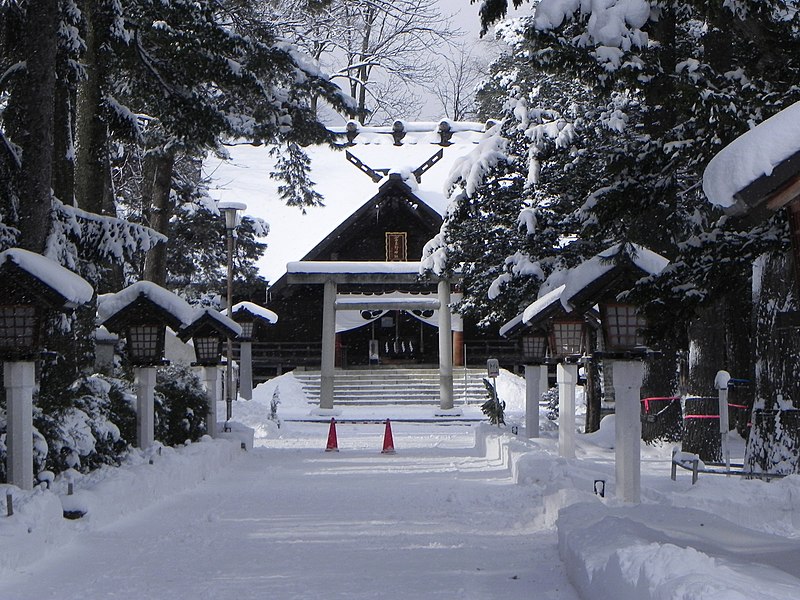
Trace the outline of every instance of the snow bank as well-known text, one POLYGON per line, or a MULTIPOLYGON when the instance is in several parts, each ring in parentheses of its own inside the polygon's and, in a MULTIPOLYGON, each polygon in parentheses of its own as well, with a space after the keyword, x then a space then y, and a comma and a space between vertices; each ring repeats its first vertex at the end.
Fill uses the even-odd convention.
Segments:
POLYGON ((800 596, 800 581, 791 575, 800 557, 800 541, 783 539, 746 529, 707 512, 651 505, 611 508, 595 502, 574 504, 561 510, 558 519, 559 547, 570 580, 583 597, 603 600, 687 600, 696 598, 734 600, 749 598, 776 600, 800 596))
POLYGON ((0 571, 20 569, 69 542, 76 529, 104 527, 159 500, 189 489, 235 460, 242 453, 239 444, 204 437, 201 442, 178 448, 156 446, 146 452, 134 450, 122 467, 103 467, 86 475, 73 471, 66 472, 58 477, 49 491, 41 487, 28 492, 11 485, 0 486, 14 497, 14 516, 0 518, 0 571), (63 511, 77 511, 86 514, 78 521, 68 521, 63 518, 63 511), (73 483, 74 495, 67 495, 69 481, 73 483))

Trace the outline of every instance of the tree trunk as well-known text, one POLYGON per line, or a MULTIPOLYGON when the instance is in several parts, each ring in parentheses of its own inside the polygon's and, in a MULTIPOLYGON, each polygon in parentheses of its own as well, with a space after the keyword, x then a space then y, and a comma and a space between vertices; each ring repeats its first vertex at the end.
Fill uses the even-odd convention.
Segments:
MULTIPOLYGON (((143 176, 143 204, 148 207, 147 225, 159 233, 168 234, 168 226, 173 213, 173 209, 170 199, 170 195, 175 157, 173 151, 164 151, 158 152, 152 151, 146 155, 143 176)), ((166 243, 160 243, 148 252, 145 262, 143 278, 162 286, 166 284, 167 251, 166 243)))
POLYGON ((725 368, 725 359, 726 355, 724 318, 725 302, 717 302, 711 306, 700 309, 697 316, 690 326, 689 331, 690 338, 689 361, 689 378, 688 393, 693 396, 711 396, 717 393, 714 387, 714 382, 716 374, 719 370, 725 368))
POLYGON ((107 126, 102 117, 102 85, 106 75, 101 49, 106 40, 99 34, 102 27, 102 15, 96 1, 89 0, 84 8, 87 27, 85 36, 86 48, 84 63, 87 76, 79 89, 77 105, 77 151, 75 185, 75 196, 80 208, 98 214, 113 214, 106 200, 109 196, 108 187, 110 181, 107 154, 107 126))
POLYGON ((73 118, 75 102, 74 82, 72 76, 63 60, 59 60, 58 78, 56 85, 54 113, 54 140, 53 179, 52 186, 55 197, 68 205, 72 205, 74 200, 74 122, 73 118))
POLYGON ((50 227, 50 215, 52 208, 52 189, 54 132, 54 98, 56 75, 57 28, 59 17, 59 5, 57 0, 41 0, 28 3, 26 21, 26 51, 27 71, 22 91, 23 118, 22 123, 24 130, 19 140, 23 155, 20 197, 19 244, 23 248, 40 253, 44 251, 50 227))
POLYGON ((780 329, 776 326, 777 314, 798 309, 794 296, 792 261, 789 252, 763 257, 757 261, 754 270, 754 302, 755 355, 758 367, 755 371, 757 405, 771 411, 791 404, 796 408, 800 408, 800 379, 797 375, 800 371, 800 337, 796 328, 780 329))

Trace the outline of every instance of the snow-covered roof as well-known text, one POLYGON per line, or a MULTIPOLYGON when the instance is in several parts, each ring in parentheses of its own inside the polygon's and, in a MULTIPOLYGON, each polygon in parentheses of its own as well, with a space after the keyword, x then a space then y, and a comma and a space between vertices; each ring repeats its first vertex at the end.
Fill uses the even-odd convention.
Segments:
POLYGON ((554 274, 554 279, 565 282, 554 287, 543 284, 541 288, 543 295, 526 307, 524 311, 507 322, 500 328, 500 334, 504 336, 513 333, 522 326, 552 317, 556 312, 570 313, 575 310, 576 298, 593 285, 599 283, 601 279, 618 266, 617 257, 621 254, 646 275, 657 275, 670 263, 666 258, 644 247, 634 244, 616 244, 564 273, 560 272, 554 274))
POLYGON ((191 330, 202 321, 209 319, 215 322, 216 326, 215 329, 231 334, 231 337, 237 337, 242 334, 242 329, 241 325, 215 309, 206 307, 195 309, 191 322, 186 328, 187 331, 191 330))
POLYGON ((92 298, 94 291, 91 285, 78 275, 68 270, 52 260, 33 252, 18 248, 13 248, 0 252, 0 266, 9 261, 40 281, 62 297, 68 305, 75 306, 89 302, 92 298))
MULTIPOLYGON (((287 263, 301 259, 376 193, 385 179, 377 183, 345 159, 345 149, 335 149, 325 146, 312 146, 305 149, 311 161, 311 178, 316 184, 315 188, 323 197, 324 206, 307 207, 304 214, 299 208, 286 206, 277 193, 279 182, 270 178, 274 163, 269 147, 242 144, 229 147, 230 160, 225 161, 213 156, 206 157, 203 168, 210 181, 209 188, 212 195, 225 201, 230 200, 244 202, 248 207, 247 214, 264 219, 270 226, 265 255, 257 262, 260 274, 274 284, 285 272, 287 263)), ((345 148, 371 169, 387 169, 389 173, 409 173, 423 164, 439 150, 443 150, 443 158, 422 175, 420 184, 408 179, 417 186, 413 193, 423 202, 443 217, 447 206, 445 185, 455 160, 472 150, 483 135, 485 124, 451 122, 452 135, 447 146, 439 146, 438 122, 413 123, 404 121, 406 132, 401 145, 395 145, 391 127, 360 127, 352 145, 345 148)))
POLYGON ((240 312, 246 312, 264 321, 274 324, 278 322, 278 316, 275 312, 251 302, 244 301, 236 304, 232 307, 232 313, 235 315, 240 312))
POLYGON ((797 102, 737 138, 717 154, 708 164, 703 177, 703 189, 710 202, 724 208, 728 208, 737 204, 737 194, 762 177, 771 176, 775 168, 786 160, 800 152, 800 102, 797 102))
POLYGON ((101 324, 109 320, 142 296, 180 321, 182 326, 189 326, 196 316, 193 308, 184 300, 175 294, 154 283, 147 281, 139 281, 116 293, 104 294, 98 297, 98 316, 101 324))
POLYGON ((564 289, 560 297, 562 304, 567 311, 573 310, 572 299, 581 291, 616 267, 615 258, 621 253, 646 274, 655 275, 661 272, 669 262, 666 258, 648 249, 636 244, 616 244, 585 261, 568 272, 564 289))
POLYGON ((362 261, 295 261, 287 264, 287 273, 298 274, 320 273, 329 274, 405 274, 418 275, 420 271, 420 263, 416 261, 398 261, 394 262, 362 261))

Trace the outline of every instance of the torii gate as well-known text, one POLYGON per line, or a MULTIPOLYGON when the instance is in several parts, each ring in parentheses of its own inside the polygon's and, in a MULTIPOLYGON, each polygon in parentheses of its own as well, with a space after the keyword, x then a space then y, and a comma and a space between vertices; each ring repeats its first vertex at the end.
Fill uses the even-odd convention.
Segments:
POLYGON ((440 411, 449 411, 453 409, 453 370, 452 317, 450 309, 452 280, 448 278, 437 278, 437 299, 410 299, 400 302, 395 299, 388 301, 379 297, 361 302, 337 302, 337 285, 342 284, 420 284, 420 262, 373 262, 300 261, 287 263, 287 280, 289 284, 324 284, 323 304, 322 343, 320 378, 320 410, 332 410, 335 378, 335 310, 438 310, 440 402, 440 411))

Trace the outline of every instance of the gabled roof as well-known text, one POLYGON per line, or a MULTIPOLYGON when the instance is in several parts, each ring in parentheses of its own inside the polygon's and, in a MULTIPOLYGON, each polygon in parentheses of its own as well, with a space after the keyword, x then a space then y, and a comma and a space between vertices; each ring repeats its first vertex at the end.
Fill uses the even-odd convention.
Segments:
MULTIPOLYGON (((302 260, 317 260, 322 256, 330 253, 330 248, 341 236, 345 232, 366 215, 379 207, 390 198, 390 194, 394 192, 404 198, 412 212, 421 221, 429 226, 438 228, 442 222, 442 216, 417 197, 411 187, 403 180, 403 176, 399 173, 390 173, 387 179, 380 185, 378 193, 364 203, 304 256, 302 260)), ((391 195, 393 200, 397 195, 391 195)))
MULTIPOLYGON (((312 146, 305 149, 311 161, 311 177, 323 198, 324 206, 307 207, 304 213, 296 207, 287 207, 277 192, 278 182, 270 178, 274 163, 269 147, 241 144, 228 147, 231 160, 224 161, 214 156, 208 156, 203 165, 204 174, 210 179, 209 189, 213 197, 247 203, 247 215, 263 218, 270 226, 266 252, 258 264, 259 272, 273 284, 284 274, 286 264, 310 254, 343 223, 380 192, 376 182, 347 161, 344 149, 339 150, 325 146, 312 146)), ((403 122, 404 132, 401 145, 395 145, 393 127, 358 127, 358 134, 349 146, 344 126, 337 132, 345 149, 376 173, 388 175, 378 185, 387 184, 389 175, 399 173, 410 184, 421 214, 426 216, 435 213, 443 217, 447 204, 446 182, 455 161, 472 150, 482 137, 487 125, 481 123, 449 122, 452 134, 443 147, 438 121, 422 123, 403 122), (414 172, 440 150, 444 151, 441 160, 430 165, 421 176, 421 182, 415 183, 414 172)))

